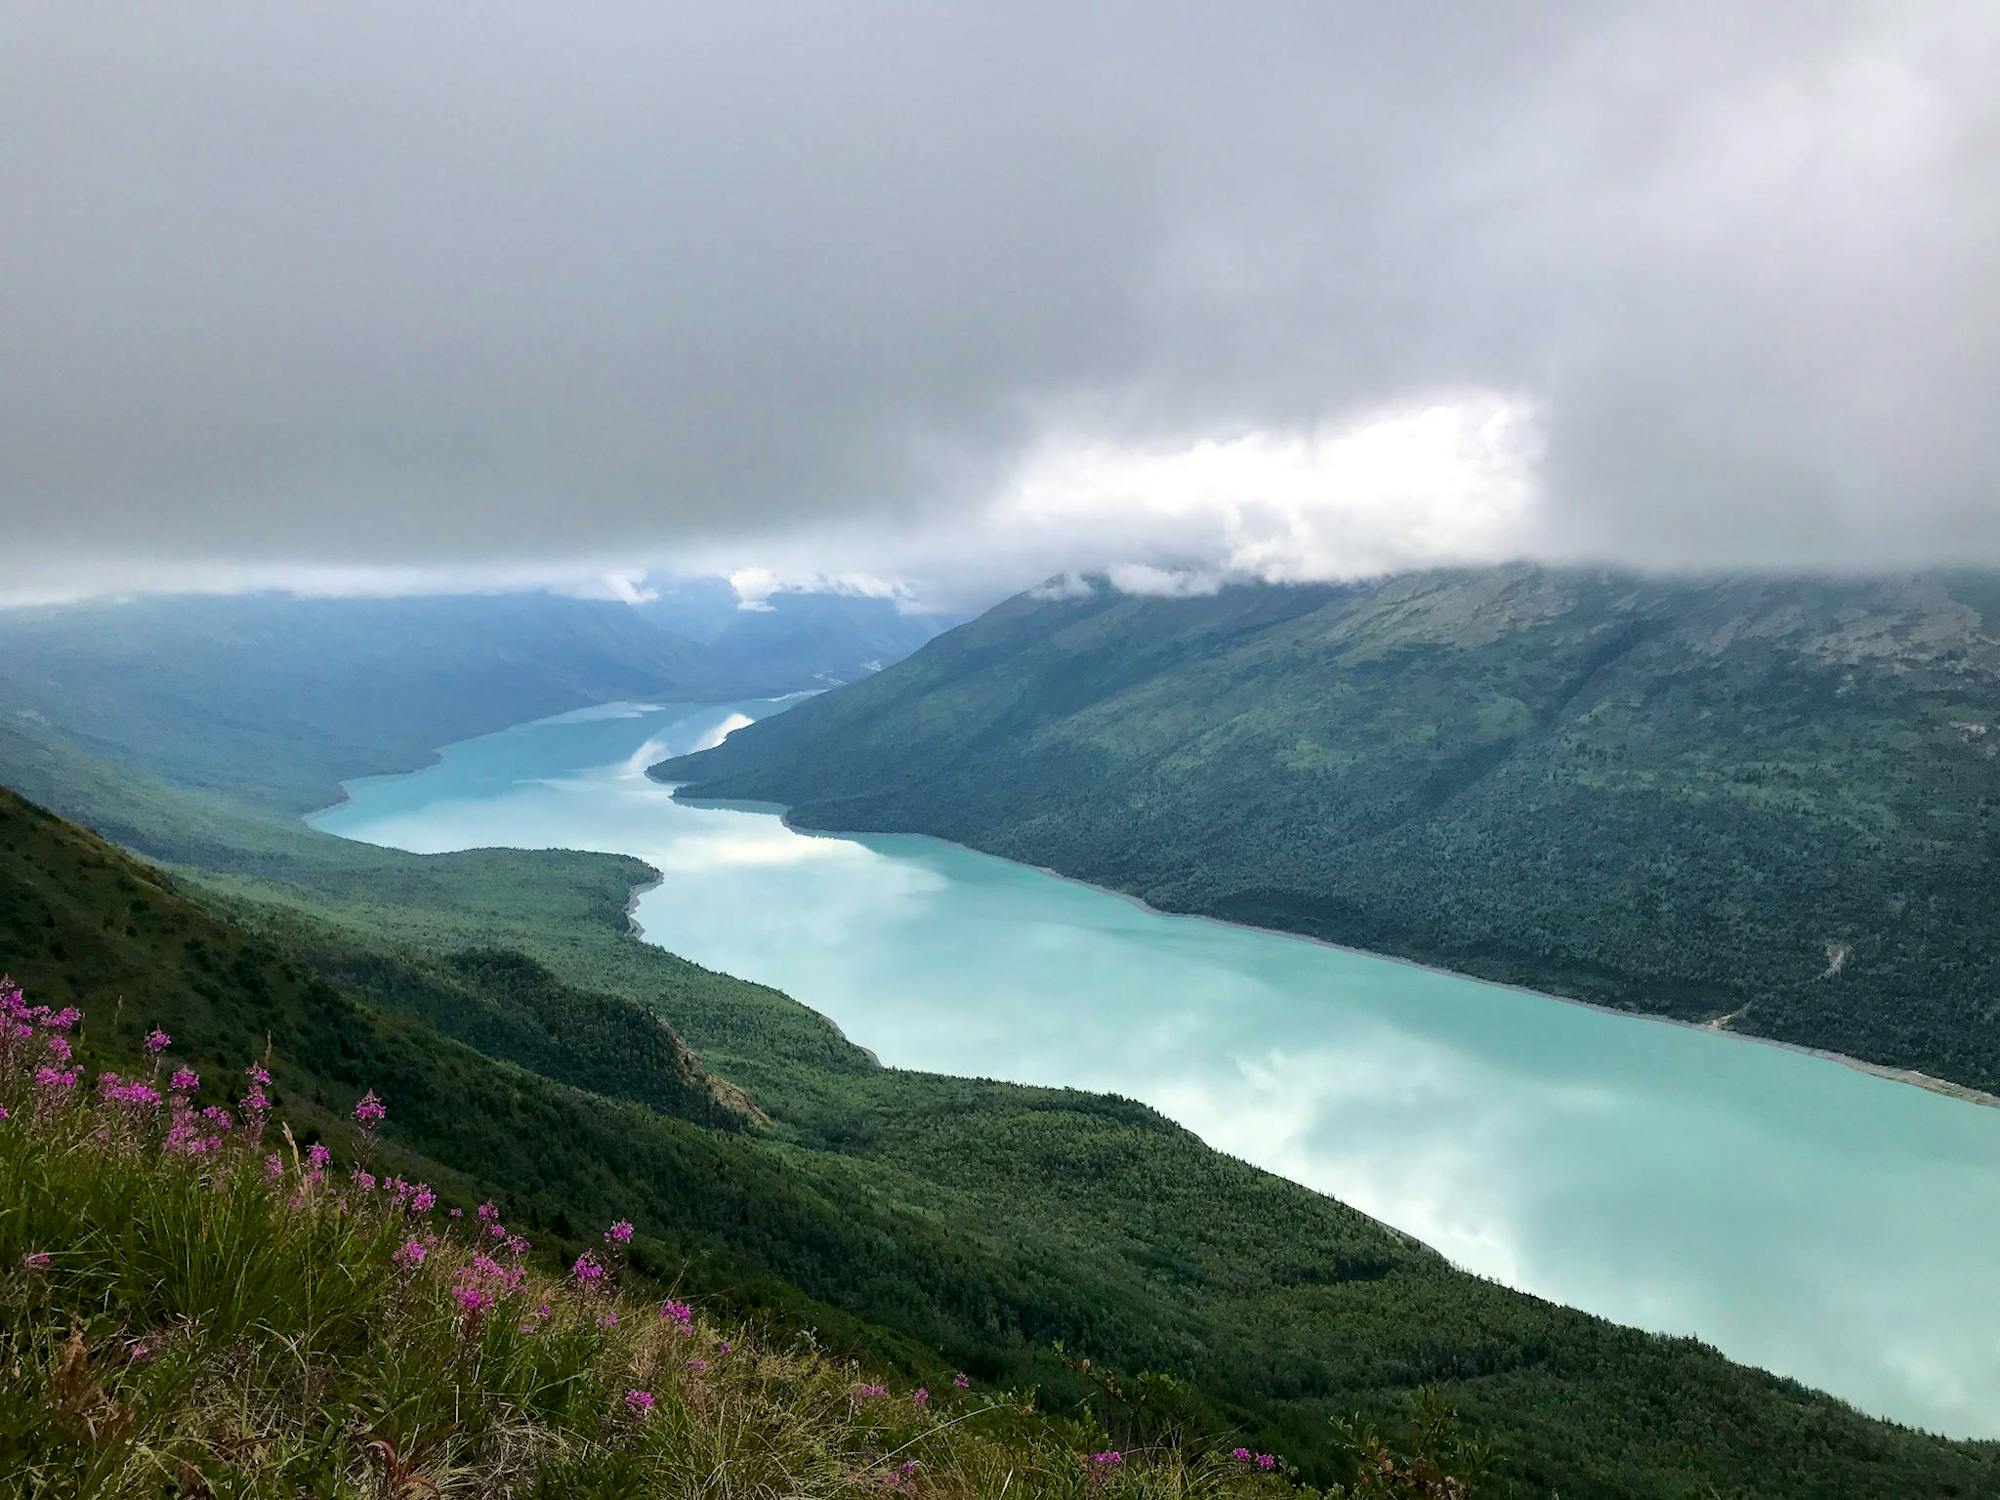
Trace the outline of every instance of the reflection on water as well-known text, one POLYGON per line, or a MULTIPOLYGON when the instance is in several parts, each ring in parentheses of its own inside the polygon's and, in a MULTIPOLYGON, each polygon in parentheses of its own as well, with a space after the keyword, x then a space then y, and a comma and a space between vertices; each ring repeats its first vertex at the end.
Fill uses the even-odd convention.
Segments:
POLYGON ((702 964, 787 989, 893 1065, 1120 1092, 1152 1104, 1223 1149, 1345 1200, 1426 1240, 1462 1266, 1645 1328, 1700 1335, 1734 1356, 1801 1377, 1878 1412, 1957 1434, 2000 1434, 2000 1110, 1979 1109, 1771 1047, 1625 1018, 1284 937, 1154 913, 1120 897, 923 838, 801 836, 765 809, 677 804, 642 772, 651 762, 707 743, 772 705, 592 709, 453 746, 427 771, 354 783, 351 800, 314 820, 328 831, 426 853, 496 844, 633 853, 663 873, 636 912, 647 937, 702 964))

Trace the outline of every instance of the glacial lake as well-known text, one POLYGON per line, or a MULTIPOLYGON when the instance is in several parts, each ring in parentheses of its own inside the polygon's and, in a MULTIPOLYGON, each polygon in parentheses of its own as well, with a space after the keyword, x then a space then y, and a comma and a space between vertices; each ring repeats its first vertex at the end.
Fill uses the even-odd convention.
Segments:
POLYGON ((1822 1386, 1868 1411, 1954 1435, 2000 1436, 2000 1113, 1780 1048, 1592 1009, 1292 938, 1152 912, 1120 896, 924 837, 798 835, 773 812, 680 805, 644 769, 784 706, 770 701, 725 705, 605 706, 450 745, 430 769, 351 783, 350 800, 311 821, 348 838, 425 853, 489 846, 590 848, 639 856, 664 877, 636 906, 645 937, 706 966, 778 987, 828 1016, 887 1065, 1119 1093, 1151 1104, 1222 1149, 1348 1202, 1425 1240, 1463 1268, 1646 1329, 1698 1335, 1734 1357, 1822 1386))

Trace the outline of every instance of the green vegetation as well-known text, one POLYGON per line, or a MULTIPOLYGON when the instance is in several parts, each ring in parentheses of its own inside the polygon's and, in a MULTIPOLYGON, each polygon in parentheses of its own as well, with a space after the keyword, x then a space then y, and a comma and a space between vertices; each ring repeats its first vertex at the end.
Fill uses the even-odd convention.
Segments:
MULTIPOLYGON (((632 1254, 640 1271, 778 1329, 814 1328, 823 1347, 915 1381, 963 1367, 985 1386, 1034 1386, 1056 1412, 1088 1399, 1126 1442, 1143 1414, 1116 1404, 1053 1345, 1173 1379, 1178 1425, 1285 1455, 1312 1482, 1341 1481, 1353 1456, 1331 1421, 1357 1412, 1395 1432, 1417 1421, 1433 1388, 1498 1455, 1493 1494, 1644 1495, 1980 1493, 2000 1472, 1996 1445, 1943 1443, 1862 1416, 1798 1385, 1734 1365, 1694 1341, 1643 1335, 1476 1280, 1365 1216, 1215 1152, 1143 1107, 1115 1099, 881 1070, 781 995, 696 969, 620 934, 614 881, 598 922, 556 905, 543 928, 489 856, 388 856, 365 877, 336 864, 328 888, 373 886, 306 911, 311 849, 340 842, 300 835, 282 905, 250 901, 255 878, 228 876, 226 900, 11 798, 0 797, 0 949, 33 994, 92 1013, 87 1061, 115 1066, 156 1023, 201 1059, 271 1055, 272 1097, 303 1138, 345 1144, 344 1110, 368 1087, 397 1104, 382 1166, 470 1201, 493 1195, 540 1241, 574 1252, 598 1223, 627 1214, 641 1226, 632 1254), (673 1022, 705 1058, 582 1088, 474 1047, 520 1034, 507 998, 520 983, 649 1008, 673 1022), (461 1027, 465 994, 436 987, 483 971, 497 932, 532 954, 469 991, 500 1009, 461 1027), (763 1037, 755 1066, 710 1073, 763 1037), (461 965, 448 934, 477 933, 461 965), (380 913, 421 913, 371 935, 380 913)), ((558 883, 537 857, 519 856, 522 879, 558 883)))
MULTIPOLYGON (((47 1500, 179 1495, 370 1497, 460 1496, 625 1497, 919 1495, 975 1500, 1002 1494, 1082 1500, 1241 1500, 1298 1493, 1266 1455, 1189 1451, 1162 1437, 1123 1451, 1087 1412, 1045 1416, 1019 1395, 972 1392, 964 1375, 894 1391, 799 1335, 774 1337, 700 1316, 685 1300, 642 1298, 644 1278, 621 1273, 633 1226, 615 1221, 564 1275, 544 1272, 492 1203, 448 1215, 429 1187, 369 1170, 384 1107, 370 1094, 353 1112, 362 1122, 361 1159, 345 1164, 270 1127, 251 1079, 235 1119, 200 1104, 202 1085, 164 1032, 152 1037, 153 1063, 91 1092, 66 1064, 77 1019, 31 1008, 0 979, 0 1100, 0 1356, 0 1462, 8 1492, 47 1500)), ((1388 1493, 1457 1495, 1459 1487, 1417 1489, 1423 1458, 1390 1458, 1406 1478, 1388 1493)))
POLYGON ((737 733, 717 749, 655 768, 692 795, 785 801, 806 828, 930 833, 1135 893, 1158 906, 1281 928, 1620 1007, 1706 1021, 2000 1091, 2000 978, 1990 893, 2000 860, 2000 581, 1989 577, 1675 582, 1517 567, 1336 586, 1232 588, 1202 599, 1019 596, 874 678, 737 733))
POLYGON ((697 698, 713 686, 702 649, 637 617, 621 604, 533 594, 517 596, 357 600, 262 595, 171 598, 0 611, 0 719, 57 728, 77 746, 121 769, 143 769, 190 789, 303 813, 336 800, 339 780, 426 764, 437 745, 527 719, 617 699, 678 691, 697 698))
MULTIPOLYGON (((0 779, 162 863, 146 863, 20 800, 0 794, 0 960, 39 999, 90 1011, 83 1060, 116 1068, 156 1023, 201 1060, 271 1055, 272 1095, 305 1144, 324 1139, 349 1160, 347 1110, 363 1089, 378 1089, 396 1110, 379 1169, 429 1181, 461 1203, 494 1196, 541 1247, 572 1256, 612 1217, 633 1218, 632 1271, 766 1328, 781 1349, 810 1329, 820 1348, 908 1384, 964 1368, 982 1388, 1035 1388, 1044 1412, 1089 1412, 1135 1449, 1168 1430, 1284 1455, 1307 1484, 1347 1483, 1366 1444, 1333 1424, 1356 1414, 1394 1434, 1422 1427, 1441 1400, 1495 1456, 1483 1494, 1591 1496, 1982 1495, 2000 1485, 2000 1445, 1944 1442, 1869 1418, 1798 1384, 1734 1365, 1700 1344, 1627 1330, 1472 1278, 1365 1215, 1227 1157, 1130 1101, 885 1070, 783 994, 712 973, 631 939, 623 909, 647 867, 628 859, 555 851, 415 856, 319 836, 296 821, 283 769, 217 784, 188 767, 248 759, 229 739, 143 770, 144 725, 116 728, 130 755, 112 764, 54 724, 0 713, 0 779), (1112 1381, 1082 1356, 1150 1376, 1112 1381)), ((961 631, 914 659, 961 650, 961 631)), ((304 736, 273 721, 266 745, 304 736)), ((378 743, 364 765, 395 763, 378 743)))

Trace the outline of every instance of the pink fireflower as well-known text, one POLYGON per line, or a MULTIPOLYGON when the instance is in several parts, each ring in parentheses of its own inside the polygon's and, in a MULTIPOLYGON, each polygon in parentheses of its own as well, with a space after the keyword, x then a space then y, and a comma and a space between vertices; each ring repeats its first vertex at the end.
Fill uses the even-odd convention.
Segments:
POLYGON ((577 1258, 572 1268, 572 1274, 579 1283, 586 1287, 594 1287, 601 1283, 604 1273, 603 1267, 590 1252, 585 1252, 577 1258))
POLYGON ((911 1401, 914 1407, 921 1411, 926 1405, 930 1399, 928 1389, 920 1386, 912 1392, 911 1401))
POLYGON ((427 1247, 415 1238, 409 1240, 394 1253, 391 1260, 400 1270, 411 1270, 423 1264, 427 1256, 427 1247))
POLYGON ((283 1163, 281 1155, 275 1152, 267 1154, 264 1163, 266 1181, 274 1183, 278 1181, 283 1177, 283 1163))
POLYGON ((624 1397, 624 1403, 629 1413, 637 1420, 644 1420, 654 1409, 655 1399, 650 1392, 634 1388, 627 1391, 624 1397))
POLYGON ((969 1388, 970 1384, 969 1376, 964 1371, 957 1371, 953 1377, 953 1385, 955 1389, 962 1390, 969 1388))
POLYGON ((47 1270, 52 1262, 52 1256, 47 1252, 31 1252, 23 1255, 21 1263, 26 1268, 32 1270, 47 1270))
POLYGON ((662 1320, 674 1320, 679 1324, 682 1332, 691 1332, 692 1308, 685 1302, 669 1299, 662 1304, 659 1310, 659 1315, 662 1320))
POLYGON ((357 1103, 353 1111, 353 1118, 365 1126, 373 1126, 379 1124, 386 1116, 386 1107, 373 1090, 369 1090, 357 1103))
POLYGON ((145 1050, 150 1054, 157 1055, 172 1045, 172 1037, 162 1029, 156 1026, 144 1039, 145 1050))
POLYGON ((616 1221, 603 1234, 604 1242, 616 1244, 628 1244, 633 1239, 634 1227, 630 1221, 616 1221))
POLYGON ((181 1093, 191 1093, 199 1088, 199 1076, 192 1070, 182 1067, 176 1069, 172 1074, 169 1081, 169 1091, 181 1093))

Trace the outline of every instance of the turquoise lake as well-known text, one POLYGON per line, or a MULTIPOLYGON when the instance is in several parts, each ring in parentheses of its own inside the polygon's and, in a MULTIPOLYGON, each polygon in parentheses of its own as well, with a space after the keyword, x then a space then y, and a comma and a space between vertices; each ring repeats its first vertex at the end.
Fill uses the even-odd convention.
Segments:
POLYGON ((1427 1241, 1459 1265, 1522 1289, 1649 1329, 1695 1334, 1736 1358, 1809 1381, 1876 1413, 1955 1435, 2000 1435, 2000 1113, 1780 1048, 1623 1016, 1274 934, 1152 912, 1119 896, 925 837, 799 835, 769 811, 680 805, 643 770, 785 705, 759 702, 728 705, 605 706, 449 746, 430 769, 351 783, 349 801, 312 819, 329 833, 424 853, 493 846, 611 850, 648 860, 664 878, 636 907, 646 938, 705 965, 779 987, 826 1015, 889 1065, 1114 1092, 1149 1102, 1217 1147, 1353 1204, 1427 1241))

